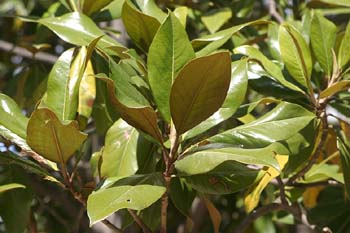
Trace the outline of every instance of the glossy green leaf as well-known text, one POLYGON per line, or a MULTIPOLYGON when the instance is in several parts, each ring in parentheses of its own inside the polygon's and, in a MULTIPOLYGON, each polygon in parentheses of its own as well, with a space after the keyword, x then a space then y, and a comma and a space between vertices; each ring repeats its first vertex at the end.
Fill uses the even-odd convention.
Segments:
POLYGON ((268 21, 260 20, 255 20, 257 21, 253 21, 239 25, 220 31, 210 35, 204 36, 200 38, 195 39, 191 41, 192 45, 196 52, 196 56, 199 57, 207 55, 219 48, 227 42, 234 34, 238 32, 242 29, 248 26, 253 25, 261 24, 265 24, 269 23, 268 21))
POLYGON ((220 108, 226 97, 230 82, 231 72, 231 62, 229 53, 225 52, 221 52, 211 55, 195 59, 185 65, 176 78, 171 90, 170 103, 171 115, 178 134, 181 134, 192 128, 209 117, 211 115, 220 108))
POLYGON ((305 174, 304 178, 305 176, 304 182, 306 183, 310 183, 327 180, 331 178, 341 183, 344 183, 343 174, 339 172, 339 166, 334 164, 320 163, 315 165, 305 174))
POLYGON ((23 115, 21 110, 15 102, 15 101, 6 95, 0 93, 0 134, 6 138, 8 137, 2 133, 7 129, 8 133, 11 133, 16 135, 21 138, 26 138, 26 130, 28 122, 28 118, 23 115), (1 129, 4 128, 4 130, 1 129))
POLYGON ((42 177, 47 180, 53 181, 57 180, 46 170, 40 165, 30 160, 18 155, 13 154, 13 153, 9 151, 4 153, 0 153, 0 161, 5 164, 14 164, 21 167, 27 171, 28 172, 36 174, 42 177))
POLYGON ((108 217, 108 216, 121 209, 127 208, 135 210, 141 210, 146 208, 161 198, 166 189, 163 185, 162 176, 160 173, 152 173, 154 174, 142 175, 136 175, 119 180, 113 184, 107 186, 90 194, 87 204, 87 210, 91 225, 108 217))
POLYGON ((29 221, 29 215, 31 206, 33 199, 33 194, 28 181, 27 180, 27 175, 24 170, 14 165, 9 165, 11 166, 3 167, 0 175, 1 181, 0 185, 8 183, 15 183, 20 184, 26 186, 26 188, 20 188, 9 190, 0 194, 0 215, 3 223, 4 223, 6 231, 4 232, 15 233, 22 233, 26 231, 26 228, 29 221))
POLYGON ((338 63, 340 67, 344 67, 345 65, 349 63, 350 59, 350 52, 349 54, 350 48, 350 22, 348 22, 345 32, 344 36, 341 42, 338 53, 338 63))
POLYGON ((223 143, 250 148, 263 147, 271 143, 287 139, 293 136, 308 125, 310 121, 314 119, 315 115, 298 105, 286 102, 280 102, 273 110, 256 120, 247 124, 239 126, 233 129, 231 129, 207 139, 210 143, 223 143))
POLYGON ((210 33, 214 33, 222 27, 232 16, 232 12, 230 8, 220 8, 220 9, 208 12, 202 15, 201 19, 203 23, 209 31, 210 33))
POLYGON ((234 49, 235 53, 238 53, 243 54, 247 56, 252 60, 250 61, 256 62, 268 73, 270 77, 282 84, 284 86, 291 89, 296 91, 303 92, 302 90, 293 84, 287 81, 284 77, 281 69, 278 65, 274 63, 269 59, 261 52, 256 48, 252 46, 250 46, 244 45, 246 46, 241 46, 234 49))
POLYGON ((107 83, 108 92, 112 103, 118 111, 123 119, 129 124, 153 137, 155 139, 160 142, 162 142, 162 137, 159 130, 157 123, 157 116, 155 112, 152 107, 148 106, 129 107, 125 105, 118 100, 116 96, 116 88, 114 83, 111 79, 104 77, 100 77, 99 79, 107 83))
POLYGON ((114 1, 112 0, 97 0, 99 1, 93 0, 83 0, 82 6, 82 10, 84 14, 89 15, 100 10, 112 2, 114 1))
POLYGON ((170 185, 170 190, 169 194, 173 203, 175 206, 184 216, 189 217, 191 216, 191 209, 192 203, 196 195, 195 191, 189 186, 184 181, 183 179, 177 177, 173 177, 171 180, 170 185))
POLYGON ((175 9, 173 13, 174 13, 174 14, 178 19, 183 26, 184 27, 186 27, 187 17, 188 12, 188 8, 184 6, 180 6, 176 8, 175 9))
POLYGON ((135 44, 141 49, 146 52, 147 52, 150 45, 160 25, 159 21, 155 18, 151 16, 147 15, 136 9, 130 1, 126 1, 123 6, 122 14, 122 18, 126 29, 129 35, 135 44))
POLYGON ((25 188, 25 186, 21 184, 13 183, 9 183, 11 184, 0 185, 0 193, 13 189, 21 188, 25 188))
POLYGON ((279 25, 275 23, 276 24, 269 24, 267 34, 268 32, 268 38, 269 38, 266 42, 268 45, 269 51, 271 55, 274 59, 279 61, 281 60, 281 56, 280 51, 278 39, 279 25))
POLYGON ((343 140, 343 138, 338 138, 338 145, 340 154, 342 170, 345 187, 345 189, 348 199, 350 196, 350 153, 349 142, 347 145, 343 140))
POLYGON ((324 98, 329 97, 341 91, 342 91, 346 90, 350 88, 350 81, 348 80, 343 80, 338 82, 324 90, 320 93, 320 98, 324 98))
POLYGON ((54 32, 63 40, 69 43, 80 46, 84 46, 89 44, 95 39, 102 36, 101 40, 97 43, 97 47, 102 50, 106 51, 109 47, 113 47, 118 48, 118 55, 122 55, 120 54, 127 49, 122 45, 107 35, 100 29, 96 25, 91 19, 83 14, 77 12, 69 13, 59 17, 52 17, 42 18, 38 20, 32 20, 24 19, 28 21, 33 21, 44 25, 54 32))
POLYGON ((105 141, 105 145, 102 154, 101 177, 121 176, 119 177, 133 175, 137 170, 138 168, 137 159, 137 140, 139 134, 136 129, 127 124, 125 121, 120 119, 114 123, 111 128, 107 131, 105 141))
POLYGON ((48 109, 42 108, 34 111, 28 123, 27 132, 27 142, 30 147, 45 158, 58 163, 65 163, 81 145, 85 139, 86 139, 87 135, 79 131, 78 126, 76 122, 64 123, 59 120, 55 114, 55 113, 48 109))
POLYGON ((315 12, 312 18, 311 25, 311 45, 316 58, 320 65, 324 71, 329 77, 332 73, 333 65, 333 61, 332 50, 335 43, 336 37, 337 27, 330 21, 323 16, 316 12, 315 12))
POLYGON ((312 68, 312 60, 310 51, 309 47, 300 32, 291 25, 286 23, 285 23, 280 26, 279 33, 279 41, 282 58, 289 72, 295 80, 303 86, 310 89, 309 84, 311 76, 312 68))
POLYGON ((154 0, 133 0, 133 2, 140 10, 142 12, 155 18, 160 22, 163 22, 167 15, 158 7, 156 1, 154 0))
MULTIPOLYGON (((75 119, 77 112, 83 109, 79 109, 79 99, 80 85, 85 73, 85 75, 90 75, 92 70, 91 63, 87 70, 86 68, 94 48, 99 39, 98 37, 87 47, 81 47, 81 48, 75 57, 73 49, 68 50, 61 55, 53 67, 49 75, 47 86, 47 91, 42 103, 41 106, 50 108, 59 118, 61 120, 71 120, 75 119)), ((85 85, 86 77, 83 85, 85 85)))
POLYGON ((243 60, 236 61, 231 64, 232 68, 231 73, 231 80, 229 89, 226 97, 222 107, 206 120, 202 122, 187 132, 183 136, 183 140, 189 139, 202 133, 224 121, 231 117, 233 115, 244 100, 247 89, 248 84, 247 67, 247 59, 241 59, 243 60))
POLYGON ((266 166, 275 168, 276 170, 280 170, 279 166, 277 162, 274 157, 276 153, 279 154, 289 154, 289 150, 280 143, 274 143, 266 147, 255 149, 247 149, 236 147, 230 147, 227 145, 216 145, 208 146, 209 150, 205 147, 200 147, 201 150, 192 153, 186 156, 182 159, 177 161, 175 164, 177 171, 182 175, 194 175, 209 172, 222 163, 226 161, 234 161, 246 164, 250 164, 266 166))
POLYGON ((159 29, 149 49, 148 60, 148 70, 149 72, 148 77, 155 101, 159 110, 167 121, 170 122, 170 108, 169 103, 171 87, 177 75, 183 66, 190 60, 195 57, 195 54, 188 38, 186 31, 175 15, 170 13, 159 29))
POLYGON ((195 189, 203 193, 212 194, 227 194, 236 192, 242 190, 247 187, 254 183, 258 174, 258 171, 253 169, 248 168, 244 165, 233 161, 225 161, 216 167, 212 170, 205 173, 199 174, 194 175, 184 176, 185 180, 195 189))

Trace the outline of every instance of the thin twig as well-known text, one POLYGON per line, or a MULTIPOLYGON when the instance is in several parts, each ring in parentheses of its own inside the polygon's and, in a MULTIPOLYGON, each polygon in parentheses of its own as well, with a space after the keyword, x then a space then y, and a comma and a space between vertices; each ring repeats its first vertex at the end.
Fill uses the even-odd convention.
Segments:
POLYGON ((327 138, 328 132, 328 125, 327 118, 325 114, 322 114, 321 117, 321 125, 322 123, 321 136, 320 141, 312 157, 306 166, 302 169, 296 174, 289 179, 286 184, 287 186, 292 184, 298 179, 304 176, 311 168, 317 161, 320 156, 322 153, 323 148, 327 138))
POLYGON ((108 227, 112 232, 117 233, 124 233, 121 229, 117 227, 108 220, 106 219, 105 219, 101 221, 104 225, 108 227))
POLYGON ((269 12, 270 15, 275 18, 278 23, 283 23, 284 21, 283 17, 277 12, 276 8, 276 4, 274 0, 268 0, 269 12))
POLYGON ((142 220, 133 210, 129 209, 128 210, 129 214, 133 217, 134 220, 137 224, 142 230, 145 233, 150 233, 152 232, 148 227, 142 220))
POLYGON ((263 206, 255 210, 244 219, 234 232, 237 233, 241 233, 245 231, 255 220, 262 216, 267 214, 271 212, 282 210, 284 208, 282 204, 280 203, 271 203, 271 204, 263 206))
POLYGON ((33 57, 33 53, 24 48, 17 46, 16 45, 3 40, 0 40, 0 50, 10 53, 19 55, 20 56, 27 58, 32 59, 50 64, 54 64, 58 58, 57 56, 48 53, 42 52, 40 52, 36 53, 33 57))
POLYGON ((275 179, 277 179, 279 187, 280 193, 280 198, 283 205, 287 205, 288 206, 289 204, 285 194, 285 189, 284 184, 280 176, 279 176, 275 179))

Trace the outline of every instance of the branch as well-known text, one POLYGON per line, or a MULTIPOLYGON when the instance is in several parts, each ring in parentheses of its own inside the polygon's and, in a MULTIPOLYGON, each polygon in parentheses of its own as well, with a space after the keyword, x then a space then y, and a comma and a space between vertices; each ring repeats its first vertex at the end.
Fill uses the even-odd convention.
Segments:
POLYGON ((283 23, 284 21, 283 17, 277 12, 276 8, 276 4, 274 0, 268 0, 269 13, 271 16, 275 18, 278 23, 283 23))
POLYGON ((32 53, 26 49, 15 45, 6 41, 0 40, 0 50, 10 53, 19 55, 20 56, 27 58, 32 59, 50 64, 54 64, 58 58, 57 57, 57 56, 47 53, 43 52, 39 52, 35 54, 32 53))
POLYGON ((287 186, 292 184, 298 179, 306 174, 317 161, 320 156, 322 153, 323 148, 327 138, 328 132, 328 125, 326 113, 325 115, 324 112, 321 115, 321 121, 322 127, 321 138, 319 144, 318 144, 314 154, 308 164, 296 174, 289 179, 286 184, 287 186))
POLYGON ((245 218, 242 222, 237 228, 234 232, 237 233, 241 233, 245 231, 255 220, 262 216, 267 214, 271 212, 278 211, 284 209, 283 205, 279 203, 271 203, 271 204, 263 206, 254 211, 245 218))
POLYGON ((105 219, 101 221, 104 225, 108 227, 112 232, 117 233, 124 233, 123 231, 111 223, 109 220, 105 219))
POLYGON ((145 233, 150 233, 152 232, 143 222, 139 217, 133 210, 129 209, 128 210, 128 211, 133 218, 134 220, 137 224, 142 230, 145 233))

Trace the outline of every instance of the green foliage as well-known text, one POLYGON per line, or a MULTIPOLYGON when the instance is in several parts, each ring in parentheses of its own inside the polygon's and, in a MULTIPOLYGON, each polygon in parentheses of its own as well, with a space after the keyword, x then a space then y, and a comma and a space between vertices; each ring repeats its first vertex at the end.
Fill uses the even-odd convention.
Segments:
POLYGON ((116 232, 162 232, 175 232, 179 229, 191 232, 293 232, 299 223, 318 230, 328 226, 335 233, 350 228, 347 209, 350 189, 349 152, 350 129, 349 114, 350 106, 349 5, 347 1, 312 0, 289 3, 285 1, 218 1, 92 0, 30 1, 13 0, 0 3, 0 13, 14 16, 0 19, 0 49, 6 53, 0 60, 0 232, 94 232, 101 222, 116 232), (5 41, 14 42, 23 49, 9 49, 5 41), (119 225, 111 218, 115 213, 120 221, 119 225))

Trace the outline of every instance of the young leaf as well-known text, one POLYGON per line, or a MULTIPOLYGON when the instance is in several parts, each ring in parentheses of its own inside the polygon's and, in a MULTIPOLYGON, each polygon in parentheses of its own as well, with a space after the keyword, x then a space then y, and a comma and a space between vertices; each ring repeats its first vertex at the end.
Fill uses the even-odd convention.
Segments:
POLYGON ((136 5, 135 6, 139 8, 142 13, 146 14, 155 18, 160 22, 163 22, 164 20, 167 16, 157 5, 158 4, 154 1, 156 0, 146 0, 148 1, 142 0, 135 0, 132 2, 136 5))
POLYGON ((83 1, 82 12, 87 15, 91 15, 91 14, 96 12, 100 10, 112 2, 114 1, 112 0, 101 0, 97 1, 93 0, 85 0, 83 1))
POLYGON ((264 174, 259 182, 249 190, 248 190, 246 195, 244 199, 244 201, 246 212, 250 213, 258 205, 260 198, 260 196, 263 190, 268 184, 271 180, 280 175, 281 171, 284 167, 288 161, 288 155, 284 155, 276 154, 275 158, 278 162, 280 169, 281 170, 276 170, 275 168, 271 167, 268 168, 264 173, 264 174))
POLYGON ((121 176, 119 177, 133 175, 138 169, 136 153, 137 153, 137 140, 139 134, 136 129, 127 124, 126 122, 120 119, 113 124, 113 126, 106 132, 105 145, 102 154, 101 176, 104 177, 121 176))
POLYGON ((349 54, 350 48, 350 22, 348 22, 345 32, 344 36, 341 42, 338 53, 338 62, 339 66, 343 68, 345 65, 349 63, 350 59, 350 52, 349 54))
POLYGON ((333 95, 341 91, 342 91, 346 90, 350 88, 350 80, 343 80, 338 82, 324 90, 320 93, 320 98, 325 98, 333 95))
POLYGON ((27 142, 30 147, 45 158, 58 163, 65 163, 72 156, 75 151, 79 149, 84 140, 86 139, 87 135, 79 131, 78 126, 75 122, 66 123, 62 123, 57 117, 55 113, 48 109, 42 108, 34 111, 28 123, 27 132, 27 142))
POLYGON ((188 8, 184 6, 180 6, 176 8, 175 9, 173 13, 174 13, 174 14, 178 19, 183 26, 184 27, 186 27, 187 17, 188 12, 188 8))
POLYGON ((122 19, 124 23, 126 29, 129 35, 133 41, 139 48, 145 52, 147 52, 155 34, 160 26, 159 21, 155 18, 151 16, 145 14, 136 9, 136 7, 130 2, 132 1, 127 0, 123 6, 122 15, 122 19))
POLYGON ((13 189, 21 188, 25 188, 25 186, 21 184, 13 183, 9 183, 11 184, 0 185, 0 193, 13 189))
POLYGON ((333 60, 332 51, 336 38, 337 27, 330 21, 321 15, 319 13, 315 12, 312 18, 311 25, 311 45, 316 58, 322 68, 326 74, 330 77, 332 73, 333 60))
POLYGON ((188 38, 186 31, 179 21, 173 13, 170 13, 159 29, 149 49, 148 60, 148 72, 149 70, 148 78, 151 89, 158 108, 166 121, 170 122, 170 110, 169 103, 171 87, 174 81, 176 76, 184 65, 190 60, 195 57, 195 54, 188 38))
POLYGON ((291 25, 286 23, 285 23, 280 26, 279 33, 279 41, 281 54, 283 61, 284 61, 289 72, 295 80, 303 86, 309 89, 311 88, 309 85, 312 69, 312 60, 310 51, 309 47, 300 32, 291 25))
POLYGON ((185 65, 176 78, 171 90, 170 99, 170 103, 171 115, 178 134, 181 134, 192 128, 209 117, 211 115, 217 110, 218 110, 224 101, 229 87, 231 74, 231 62, 229 53, 225 52, 221 52, 211 55, 195 59, 185 65))

